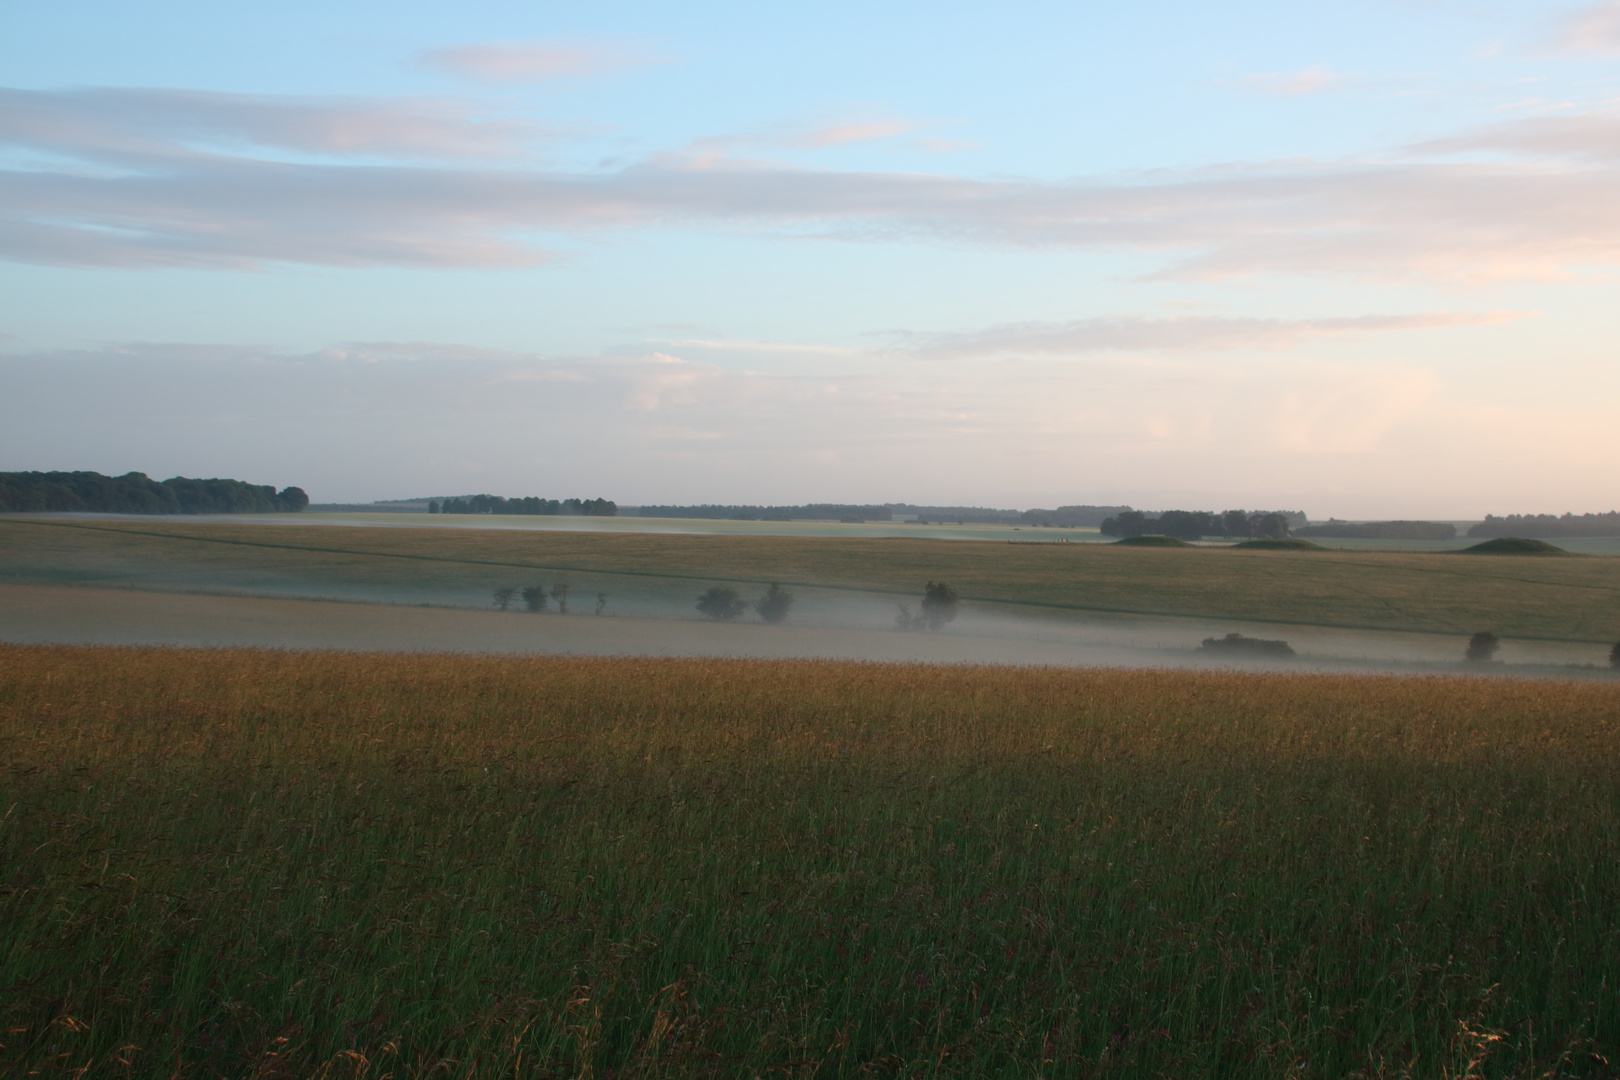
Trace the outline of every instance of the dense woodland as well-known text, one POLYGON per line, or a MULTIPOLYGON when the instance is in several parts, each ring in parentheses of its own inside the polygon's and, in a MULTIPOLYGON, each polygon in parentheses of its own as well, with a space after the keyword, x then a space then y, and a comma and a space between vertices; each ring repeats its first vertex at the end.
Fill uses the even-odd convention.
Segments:
POLYGON ((509 499, 487 494, 447 498, 442 501, 430 500, 427 511, 431 514, 495 514, 518 515, 617 516, 618 508, 614 501, 600 498, 583 500, 576 498, 559 500, 536 497, 517 497, 509 499))
POLYGON ((1558 516, 1549 514, 1496 516, 1488 514, 1482 523, 1472 526, 1467 533, 1471 537, 1494 538, 1503 537, 1546 538, 1620 537, 1620 512, 1576 515, 1569 513, 1558 516))
POLYGON ((1102 522, 1100 528, 1105 535, 1125 538, 1146 535, 1162 535, 1184 540, 1195 540, 1203 538, 1270 539, 1288 537, 1291 528, 1306 524, 1306 515, 1300 511, 1255 511, 1233 510, 1221 512, 1170 510, 1153 517, 1142 511, 1129 510, 1102 522))
POLYGON ((136 471, 112 478, 93 471, 77 472, 0 472, 0 511, 65 511, 150 514, 272 513, 304 510, 310 500, 302 489, 288 486, 278 492, 274 487, 221 478, 199 479, 176 477, 157 482, 136 471))

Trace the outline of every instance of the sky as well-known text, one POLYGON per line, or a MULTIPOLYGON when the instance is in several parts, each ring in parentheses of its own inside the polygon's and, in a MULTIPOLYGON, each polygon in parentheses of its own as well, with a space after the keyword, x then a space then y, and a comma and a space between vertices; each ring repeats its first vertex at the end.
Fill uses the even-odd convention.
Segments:
POLYGON ((1620 496, 1620 0, 1581 4, 1395 0, 1199 3, 726 3, 104 2, 0 3, 0 468, 226 477, 303 488, 319 503, 475 493, 669 503, 863 503, 1303 509, 1314 518, 1474 518, 1487 513, 1612 511, 1620 496))

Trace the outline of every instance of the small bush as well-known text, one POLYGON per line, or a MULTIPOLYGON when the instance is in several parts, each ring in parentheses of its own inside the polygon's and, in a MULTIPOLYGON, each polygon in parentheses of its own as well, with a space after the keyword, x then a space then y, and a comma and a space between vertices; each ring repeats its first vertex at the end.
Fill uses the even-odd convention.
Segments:
POLYGON ((697 598, 696 607, 699 612, 709 618, 721 621, 736 620, 748 607, 739 597, 735 589, 721 586, 713 586, 697 598))
POLYGON ((1482 631, 1473 635, 1470 640, 1464 657, 1470 662, 1479 663, 1490 663, 1500 646, 1499 639, 1491 632, 1482 631))
POLYGON ((1611 668, 1620 670, 1620 643, 1617 643, 1611 650, 1609 658, 1611 668))
POLYGON ((1223 638, 1205 638, 1201 645, 1201 651, 1220 655, 1277 658, 1295 657, 1296 653, 1284 640, 1251 638, 1237 633, 1229 633, 1223 638))
POLYGON ((544 586, 537 585, 524 588, 520 595, 526 606, 528 611, 536 613, 544 612, 547 607, 547 595, 544 586))

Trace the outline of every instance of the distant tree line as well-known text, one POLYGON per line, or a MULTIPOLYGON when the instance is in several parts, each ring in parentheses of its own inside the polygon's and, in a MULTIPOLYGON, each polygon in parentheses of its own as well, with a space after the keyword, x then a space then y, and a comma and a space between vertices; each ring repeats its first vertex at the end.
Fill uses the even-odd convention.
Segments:
POLYGON ((1075 505, 1058 507, 1054 510, 1032 509, 1023 512, 1020 516, 1021 524, 1050 527, 1098 527, 1109 518, 1133 510, 1128 506, 1105 506, 1075 505))
POLYGON ((820 520, 857 522, 892 520, 892 512, 887 506, 846 504, 808 504, 792 506, 770 506, 703 504, 699 505, 644 505, 637 508, 636 515, 642 517, 761 521, 820 520))
POLYGON ((1105 506, 1077 505, 1046 509, 1021 510, 958 506, 934 506, 897 503, 881 504, 731 505, 727 504, 679 505, 645 505, 634 509, 635 516, 643 517, 767 521, 794 521, 817 520, 851 522, 888 522, 900 517, 915 519, 919 522, 970 524, 1001 524, 1058 527, 1096 527, 1109 516, 1130 510, 1130 506, 1105 506))
POLYGON ((1123 537, 1163 535, 1185 540, 1195 540, 1206 537, 1244 539, 1280 539, 1289 536, 1291 527, 1304 524, 1307 519, 1301 511, 1256 511, 1230 510, 1221 512, 1169 510, 1154 517, 1142 511, 1130 510, 1102 522, 1100 528, 1104 535, 1123 537))
POLYGON ((1354 523, 1331 520, 1324 524, 1301 527, 1293 530, 1295 536, 1346 539, 1392 540, 1448 540, 1456 537, 1456 528, 1451 523, 1419 521, 1395 521, 1354 523))
POLYGON ((1558 516, 1549 514, 1496 516, 1488 514, 1484 521, 1471 527, 1467 532, 1470 537, 1496 538, 1501 537, 1544 538, 1620 537, 1620 512, 1576 515, 1569 513, 1558 516))
POLYGON ((485 494, 463 497, 452 497, 442 500, 430 500, 428 506, 429 514, 492 514, 525 515, 617 516, 618 508, 614 501, 600 498, 584 500, 576 498, 560 500, 531 497, 506 498, 485 494))
POLYGON ((310 503, 307 494, 299 487, 286 487, 278 492, 273 486, 250 484, 230 478, 193 479, 178 476, 158 482, 137 471, 113 478, 91 471, 74 472, 0 472, 0 511, 66 511, 143 514, 198 514, 300 512, 310 503))

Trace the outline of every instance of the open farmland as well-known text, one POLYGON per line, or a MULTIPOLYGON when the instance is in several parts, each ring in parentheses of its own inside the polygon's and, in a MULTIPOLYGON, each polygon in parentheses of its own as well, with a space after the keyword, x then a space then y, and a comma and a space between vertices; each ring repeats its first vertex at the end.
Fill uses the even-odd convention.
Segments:
POLYGON ((1249 620, 1271 624, 1466 635, 1487 627, 1504 638, 1608 645, 1620 636, 1620 557, 1529 558, 1405 552, 1251 551, 1211 548, 1163 550, 1097 545, 889 539, 852 539, 245 524, 72 522, 0 518, 0 579, 21 584, 68 584, 486 607, 492 587, 567 578, 578 596, 607 592, 616 613, 691 614, 691 597, 710 583, 755 587, 775 580, 825 599, 858 598, 885 604, 916 598, 925 579, 947 580, 970 605, 1036 617, 1115 616, 1249 620))
POLYGON ((1619 1040, 1620 690, 1615 684, 683 660, 473 658, 276 652, 0 647, 0 899, 1 1071, 63 1075, 288 1076, 1609 1076, 1619 1040))

